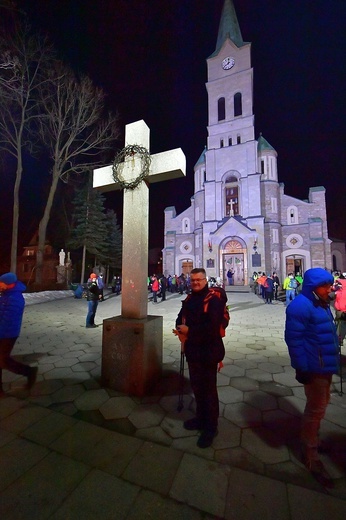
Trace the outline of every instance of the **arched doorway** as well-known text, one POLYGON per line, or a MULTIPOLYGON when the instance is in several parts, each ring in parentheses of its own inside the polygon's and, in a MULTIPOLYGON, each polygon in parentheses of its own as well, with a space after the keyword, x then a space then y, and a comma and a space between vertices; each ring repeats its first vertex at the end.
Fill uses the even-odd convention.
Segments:
POLYGON ((181 272, 185 275, 190 274, 190 273, 193 268, 193 262, 191 261, 185 260, 187 261, 183 261, 181 265, 181 272))
POLYGON ((247 257, 245 244, 243 244, 239 239, 230 239, 225 245, 221 253, 222 261, 221 271, 224 284, 228 285, 227 271, 230 269, 233 274, 233 285, 238 286, 244 286, 247 282, 247 257))

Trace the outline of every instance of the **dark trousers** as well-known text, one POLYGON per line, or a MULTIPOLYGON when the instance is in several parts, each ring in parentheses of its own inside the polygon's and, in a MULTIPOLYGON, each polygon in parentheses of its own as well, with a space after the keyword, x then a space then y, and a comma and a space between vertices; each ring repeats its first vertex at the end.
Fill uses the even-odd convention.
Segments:
POLYGON ((94 301, 88 301, 88 311, 86 319, 86 325, 94 325, 94 321, 98 304, 98 301, 96 300, 94 301))
POLYGON ((188 362, 190 381, 195 396, 196 404, 196 417, 202 422, 204 430, 215 432, 217 428, 219 413, 219 403, 217 389, 217 363, 188 362))
POLYGON ((26 376, 30 375, 30 366, 26 365, 15 360, 10 356, 12 350, 17 339, 16 337, 14 338, 4 338, 0 339, 0 391, 2 388, 2 369, 6 369, 14 373, 19 374, 26 376))

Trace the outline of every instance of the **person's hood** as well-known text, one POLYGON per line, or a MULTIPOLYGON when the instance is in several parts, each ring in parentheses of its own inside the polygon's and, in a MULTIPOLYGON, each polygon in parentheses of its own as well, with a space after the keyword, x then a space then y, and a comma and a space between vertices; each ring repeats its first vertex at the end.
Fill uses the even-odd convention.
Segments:
POLYGON ((21 281, 17 281, 14 287, 6 290, 7 291, 3 291, 3 294, 17 292, 21 292, 21 293, 25 291, 26 289, 26 287, 21 281))
POLYGON ((328 284, 332 285, 334 283, 334 279, 331 273, 326 270, 322 268, 312 268, 307 270, 304 274, 302 289, 302 294, 308 298, 313 301, 315 300, 315 296, 311 293, 318 287, 323 285, 328 284))

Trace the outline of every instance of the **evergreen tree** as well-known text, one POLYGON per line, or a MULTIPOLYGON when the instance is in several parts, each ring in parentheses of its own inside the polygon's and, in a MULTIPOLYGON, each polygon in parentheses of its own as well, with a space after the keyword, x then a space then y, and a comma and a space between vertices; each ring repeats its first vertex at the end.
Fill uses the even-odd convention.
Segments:
POLYGON ((106 220, 105 222, 107 230, 106 241, 106 246, 101 255, 100 259, 104 264, 114 268, 121 269, 122 247, 122 234, 119 226, 117 222, 117 216, 113 210, 108 210, 106 214, 106 220))
POLYGON ((88 182, 77 194, 73 202, 75 208, 73 218, 72 230, 68 245, 72 249, 76 249, 83 248, 83 256, 81 274, 81 284, 84 280, 85 264, 85 258, 87 252, 95 256, 95 264, 104 254, 108 247, 107 236, 109 232, 107 225, 107 219, 104 206, 104 198, 102 194, 96 190, 93 190, 91 185, 88 182))

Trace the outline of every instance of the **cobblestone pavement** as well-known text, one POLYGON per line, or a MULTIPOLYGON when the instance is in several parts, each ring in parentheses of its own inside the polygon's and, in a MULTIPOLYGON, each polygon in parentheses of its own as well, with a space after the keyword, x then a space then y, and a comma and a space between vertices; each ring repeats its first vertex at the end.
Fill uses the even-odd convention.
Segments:
MULTIPOLYGON (((148 303, 148 314, 164 316, 163 380, 145 399, 133 398, 100 386, 102 327, 85 329, 86 301, 74 299, 68 290, 61 294, 28 295, 22 331, 14 351, 16 358, 40 367, 38 379, 30 394, 23 389, 25 379, 4 371, 4 388, 9 397, 0 400, 0 517, 6 520, 49 518, 60 519, 88 518, 133 519, 152 518, 299 519, 309 515, 316 519, 330 517, 336 520, 346 517, 346 396, 340 394, 340 378, 334 376, 333 395, 320 433, 327 449, 321 458, 335 482, 335 488, 327 493, 308 473, 300 461, 298 437, 300 417, 305 405, 303 388, 295 379, 283 338, 285 307, 281 302, 266 306, 254 293, 228 293, 232 319, 225 338, 226 354, 224 366, 218 376, 220 407, 219 433, 210 448, 202 450, 196 446, 197 434, 183 429, 182 422, 193 416, 194 402, 189 386, 187 369, 185 373, 183 411, 177 411, 179 383, 180 345, 171 332, 181 303, 181 295, 169 295, 166 302, 148 303)), ((120 314, 121 296, 109 295, 98 307, 96 321, 101 325, 103 319, 120 314)))

